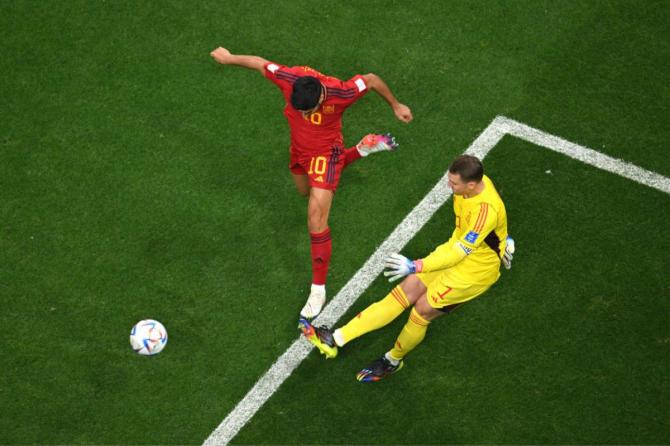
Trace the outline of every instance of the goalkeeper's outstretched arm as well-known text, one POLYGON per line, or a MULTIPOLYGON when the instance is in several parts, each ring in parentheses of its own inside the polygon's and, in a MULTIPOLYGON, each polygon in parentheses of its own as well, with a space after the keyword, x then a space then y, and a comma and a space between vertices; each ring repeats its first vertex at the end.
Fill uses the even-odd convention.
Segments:
POLYGON ((436 271, 448 268, 453 266, 465 258, 472 250, 459 242, 454 244, 446 243, 440 246, 428 256, 422 259, 412 260, 398 253, 394 253, 385 259, 385 268, 384 275, 389 278, 389 283, 411 274, 436 271))
POLYGON ((230 53, 230 51, 223 47, 219 47, 210 53, 216 62, 225 65, 235 65, 258 71, 262 74, 264 73, 264 67, 268 62, 267 60, 259 56, 247 55, 235 55, 230 53))

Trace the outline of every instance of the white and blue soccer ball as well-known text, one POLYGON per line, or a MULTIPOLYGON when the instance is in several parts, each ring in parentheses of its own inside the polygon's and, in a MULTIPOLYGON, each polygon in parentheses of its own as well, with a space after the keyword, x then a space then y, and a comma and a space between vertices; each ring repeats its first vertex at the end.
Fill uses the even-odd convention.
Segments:
POLYGON ((161 323, 155 320, 149 319, 139 321, 132 329, 130 335, 130 343, 134 351, 141 355, 154 355, 160 353, 164 348, 167 343, 168 339, 167 329, 161 323))

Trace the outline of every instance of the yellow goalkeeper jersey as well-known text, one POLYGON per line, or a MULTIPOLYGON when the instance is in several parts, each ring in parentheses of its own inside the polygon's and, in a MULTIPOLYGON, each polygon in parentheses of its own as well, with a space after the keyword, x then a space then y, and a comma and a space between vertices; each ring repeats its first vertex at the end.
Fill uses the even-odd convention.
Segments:
POLYGON ((484 175, 483 180, 485 187, 481 193, 470 198, 454 195, 455 228, 450 239, 438 247, 428 256, 422 259, 422 272, 428 272, 444 270, 443 280, 458 286, 464 286, 469 284, 490 285, 497 281, 500 275, 501 256, 504 252, 508 233, 505 207, 493 183, 488 177, 484 175))

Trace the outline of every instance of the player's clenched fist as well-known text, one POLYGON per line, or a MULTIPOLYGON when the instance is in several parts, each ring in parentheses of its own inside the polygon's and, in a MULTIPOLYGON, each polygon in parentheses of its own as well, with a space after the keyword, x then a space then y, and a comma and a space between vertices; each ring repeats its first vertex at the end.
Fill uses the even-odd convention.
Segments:
POLYGON ((216 61, 217 62, 222 64, 226 64, 228 59, 231 54, 228 50, 222 47, 218 47, 217 49, 213 50, 210 54, 216 61))
POLYGON ((413 118, 410 108, 408 106, 399 103, 399 104, 395 106, 393 110, 396 117, 400 120, 408 124, 413 118))

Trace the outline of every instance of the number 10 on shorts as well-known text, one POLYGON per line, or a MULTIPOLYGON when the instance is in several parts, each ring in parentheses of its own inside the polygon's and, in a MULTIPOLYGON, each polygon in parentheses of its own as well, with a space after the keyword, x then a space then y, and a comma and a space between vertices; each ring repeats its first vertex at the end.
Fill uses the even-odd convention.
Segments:
POLYGON ((308 174, 312 174, 321 175, 325 173, 327 168, 327 161, 326 157, 322 156, 319 156, 311 158, 310 163, 308 174))

